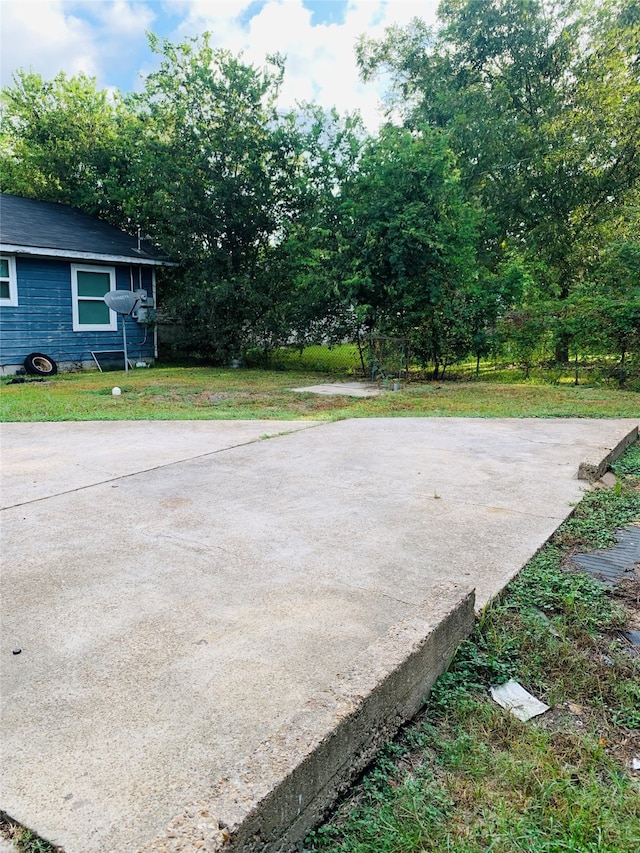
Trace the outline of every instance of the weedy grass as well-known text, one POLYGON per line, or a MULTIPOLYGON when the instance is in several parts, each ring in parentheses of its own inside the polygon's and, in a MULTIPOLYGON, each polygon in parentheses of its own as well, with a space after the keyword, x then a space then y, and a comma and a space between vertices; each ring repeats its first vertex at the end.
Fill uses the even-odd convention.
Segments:
POLYGON ((480 616, 472 636, 460 646, 448 671, 437 682, 423 712, 389 744, 328 822, 316 830, 305 842, 306 853, 414 853, 421 851, 520 853, 593 853, 632 853, 640 849, 640 779, 631 772, 631 756, 640 756, 640 656, 619 640, 617 632, 629 615, 601 583, 570 568, 570 553, 611 544, 615 527, 640 519, 640 444, 635 444, 614 466, 620 481, 615 489, 590 492, 554 537, 480 616), (487 688, 512 678, 553 707, 544 715, 524 724, 491 702, 487 688))
POLYGON ((59 848, 38 836, 30 830, 13 822, 2 813, 0 813, 0 836, 12 841, 15 849, 17 853, 62 853, 59 848))
POLYGON ((454 416, 467 417, 636 417, 640 408, 640 394, 612 389, 523 383, 450 382, 438 383, 418 382, 405 385, 398 391, 386 390, 378 397, 356 398, 341 395, 327 396, 292 390, 337 379, 330 373, 249 369, 213 369, 198 367, 157 368, 103 373, 91 372, 61 374, 45 382, 26 381, 21 384, 0 383, 0 421, 255 419, 299 419, 332 420, 350 417, 454 416), (110 391, 116 385, 123 393, 115 398, 110 391))

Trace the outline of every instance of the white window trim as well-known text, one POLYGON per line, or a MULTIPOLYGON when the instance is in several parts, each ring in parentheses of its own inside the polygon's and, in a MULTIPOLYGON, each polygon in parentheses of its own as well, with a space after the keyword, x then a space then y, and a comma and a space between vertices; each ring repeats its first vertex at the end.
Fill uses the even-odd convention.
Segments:
POLYGON ((73 326, 73 331, 77 332, 100 331, 110 332, 117 331, 117 314, 113 310, 109 309, 109 314, 110 320, 109 324, 81 324, 79 320, 79 301, 102 301, 102 297, 78 297, 77 276, 77 272, 84 272, 107 273, 110 277, 110 291, 116 290, 116 272, 115 267, 108 267, 104 266, 71 264, 71 271, 72 304, 73 326))
POLYGON ((18 306, 17 276, 16 269, 16 261, 15 256, 2 253, 1 258, 8 260, 9 276, 9 298, 3 298, 0 295, 0 305, 5 306, 18 306))

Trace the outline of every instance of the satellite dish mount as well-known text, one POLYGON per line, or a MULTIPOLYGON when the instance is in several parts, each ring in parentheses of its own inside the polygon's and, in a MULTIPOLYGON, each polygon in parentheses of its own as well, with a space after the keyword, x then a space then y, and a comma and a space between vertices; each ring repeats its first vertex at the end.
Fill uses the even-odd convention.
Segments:
POLYGON ((128 373, 129 367, 128 360, 126 330, 126 317, 131 315, 140 301, 140 296, 131 291, 123 291, 114 290, 107 292, 103 298, 109 309, 122 316, 122 325, 124 354, 125 372, 128 373))

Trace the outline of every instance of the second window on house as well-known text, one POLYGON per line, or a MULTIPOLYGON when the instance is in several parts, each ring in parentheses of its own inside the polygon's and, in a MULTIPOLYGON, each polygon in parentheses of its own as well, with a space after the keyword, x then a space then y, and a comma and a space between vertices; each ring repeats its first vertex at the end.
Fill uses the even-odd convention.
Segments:
POLYGON ((73 331, 117 331, 117 314, 108 308, 103 298, 106 293, 116 289, 115 267, 102 267, 86 265, 71 265, 71 275, 73 306, 73 331))

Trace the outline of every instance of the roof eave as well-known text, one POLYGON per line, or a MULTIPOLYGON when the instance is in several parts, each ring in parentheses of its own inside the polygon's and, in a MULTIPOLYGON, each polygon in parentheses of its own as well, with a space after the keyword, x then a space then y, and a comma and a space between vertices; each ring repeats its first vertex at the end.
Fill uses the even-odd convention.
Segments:
POLYGON ((103 253, 82 252, 70 250, 55 249, 46 247, 38 247, 1 243, 0 251, 8 253, 50 258, 61 258, 73 260, 98 261, 114 263, 121 263, 141 265, 174 267, 179 265, 171 261, 133 255, 115 255, 103 253))

